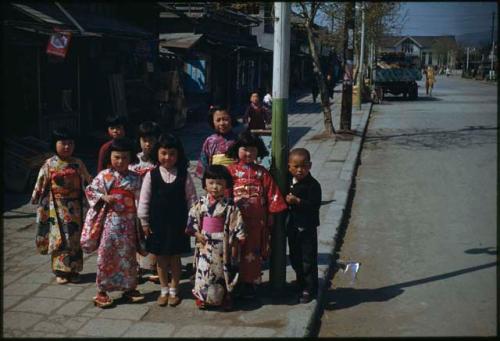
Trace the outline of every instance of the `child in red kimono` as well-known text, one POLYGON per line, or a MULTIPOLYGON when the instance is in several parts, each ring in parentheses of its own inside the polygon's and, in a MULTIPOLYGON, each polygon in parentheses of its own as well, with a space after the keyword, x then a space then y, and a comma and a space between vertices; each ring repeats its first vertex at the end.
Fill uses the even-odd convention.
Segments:
POLYGON ((268 171, 263 167, 255 163, 257 157, 262 157, 268 154, 263 142, 259 137, 246 130, 230 148, 227 155, 238 160, 238 162, 227 167, 233 179, 233 190, 234 200, 242 214, 247 234, 246 242, 241 249, 240 270, 240 283, 242 283, 242 296, 246 298, 255 298, 255 284, 259 284, 261 280, 261 261, 268 257, 270 229, 272 225, 271 214, 281 212, 287 209, 287 205, 277 185, 268 171))

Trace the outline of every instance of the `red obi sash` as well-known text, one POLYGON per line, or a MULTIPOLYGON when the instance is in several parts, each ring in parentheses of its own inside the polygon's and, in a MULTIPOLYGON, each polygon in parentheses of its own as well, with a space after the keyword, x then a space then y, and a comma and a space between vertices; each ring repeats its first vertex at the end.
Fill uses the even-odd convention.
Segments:
POLYGON ((133 192, 127 190, 116 188, 112 188, 109 192, 109 194, 114 195, 116 195, 115 196, 117 200, 115 206, 115 207, 118 205, 124 207, 124 211, 128 213, 135 213, 136 208, 135 205, 135 197, 133 192))
POLYGON ((202 228, 205 232, 210 233, 212 233, 223 232, 224 228, 224 218, 222 217, 212 217, 204 216, 203 219, 202 224, 202 228))

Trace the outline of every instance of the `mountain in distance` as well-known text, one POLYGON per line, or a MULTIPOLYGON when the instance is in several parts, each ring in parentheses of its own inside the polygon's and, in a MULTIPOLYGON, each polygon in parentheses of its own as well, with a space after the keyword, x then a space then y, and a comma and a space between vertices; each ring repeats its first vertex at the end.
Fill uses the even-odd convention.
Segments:
MULTIPOLYGON (((459 44, 470 47, 479 47, 485 44, 491 44, 491 30, 487 31, 477 32, 472 33, 468 33, 459 35, 454 35, 456 40, 459 44)), ((498 31, 496 28, 494 31, 494 38, 496 42, 498 39, 498 31)))

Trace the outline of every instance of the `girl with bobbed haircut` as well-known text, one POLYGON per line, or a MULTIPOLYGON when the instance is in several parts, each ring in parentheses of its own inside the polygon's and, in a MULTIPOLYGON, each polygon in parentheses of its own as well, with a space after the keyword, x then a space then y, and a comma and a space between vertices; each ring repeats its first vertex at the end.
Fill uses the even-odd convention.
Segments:
POLYGON ((266 148, 264 143, 260 137, 252 133, 248 129, 239 135, 237 140, 228 150, 226 154, 229 158, 238 159, 238 151, 240 147, 257 147, 257 157, 262 158, 269 155, 269 153, 266 148))
POLYGON ((161 148, 170 149, 168 148, 173 148, 177 150, 177 158, 176 167, 180 173, 185 175, 189 166, 189 162, 185 154, 183 145, 180 139, 176 136, 170 133, 166 133, 159 136, 158 140, 153 149, 151 157, 152 162, 157 165, 159 164, 158 155, 158 150, 161 148))
POLYGON ((75 140, 75 135, 72 131, 65 127, 58 127, 60 128, 56 128, 52 131, 51 138, 51 149, 56 153, 57 153, 56 149, 56 145, 58 141, 70 140, 74 142, 75 140))
POLYGON ((134 151, 134 144, 129 138, 125 137, 120 137, 113 140, 109 148, 104 157, 104 164, 109 165, 111 164, 111 154, 113 151, 124 152, 129 152, 130 156, 130 164, 134 164, 139 162, 137 156, 134 151))
POLYGON ((226 188, 231 189, 233 186, 233 182, 231 174, 229 172, 225 166, 219 165, 210 165, 205 171, 202 178, 202 188, 206 190, 206 185, 205 180, 208 179, 221 179, 226 181, 226 188))

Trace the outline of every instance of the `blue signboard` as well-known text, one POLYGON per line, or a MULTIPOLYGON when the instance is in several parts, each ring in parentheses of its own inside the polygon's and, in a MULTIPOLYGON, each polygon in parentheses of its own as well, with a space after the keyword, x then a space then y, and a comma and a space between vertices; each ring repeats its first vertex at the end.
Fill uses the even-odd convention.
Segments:
POLYGON ((185 70, 186 74, 185 85, 185 91, 193 93, 202 93, 207 91, 206 76, 206 60, 199 59, 195 60, 189 60, 185 62, 185 70))

